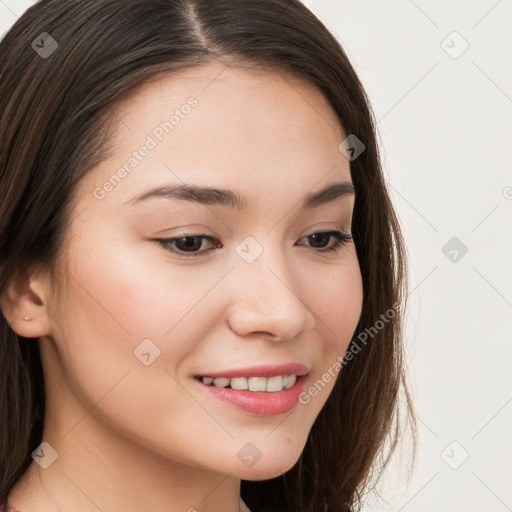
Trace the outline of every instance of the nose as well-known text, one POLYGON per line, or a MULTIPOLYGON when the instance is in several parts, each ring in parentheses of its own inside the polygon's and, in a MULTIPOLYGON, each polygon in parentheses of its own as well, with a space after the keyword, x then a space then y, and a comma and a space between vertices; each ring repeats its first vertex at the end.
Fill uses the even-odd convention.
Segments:
POLYGON ((228 322, 231 329, 239 336, 246 336, 253 333, 263 333, 276 341, 282 341, 295 338, 303 331, 311 328, 314 322, 314 318, 303 297, 299 296, 297 281, 289 262, 284 261, 284 257, 277 252, 265 250, 254 262, 237 261, 233 270, 230 275, 232 303, 228 309, 228 322))

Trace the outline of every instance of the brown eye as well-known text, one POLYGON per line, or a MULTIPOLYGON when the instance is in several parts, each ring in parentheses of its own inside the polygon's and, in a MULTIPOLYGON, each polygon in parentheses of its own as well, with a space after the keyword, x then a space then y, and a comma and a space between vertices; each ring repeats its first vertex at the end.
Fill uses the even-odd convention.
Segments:
MULTIPOLYGON (((206 240, 212 243, 218 241, 214 238, 207 235, 196 235, 188 234, 183 236, 172 238, 155 240, 158 242, 167 250, 178 255, 189 256, 198 256, 203 254, 207 249, 200 250, 203 245, 203 241, 206 240)), ((215 248, 219 248, 219 244, 215 244, 215 248)))
POLYGON ((314 233, 303 238, 313 239, 313 243, 312 248, 318 250, 318 252, 329 252, 338 250, 348 242, 352 241, 352 236, 348 233, 340 231, 329 231, 323 232, 314 233), (325 242, 329 243, 327 242, 334 237, 334 243, 329 247, 325 249, 325 242))
MULTIPOLYGON (((178 237, 163 239, 155 239, 164 249, 178 256, 191 257, 199 257, 205 254, 206 252, 216 248, 223 247, 219 240, 211 236, 203 234, 187 234, 178 237), (209 249, 202 248, 204 239, 209 242, 214 246, 209 249)), ((301 238, 304 239, 312 239, 313 243, 307 246, 320 253, 329 252, 335 252, 341 249, 344 245, 352 240, 351 234, 341 231, 327 231, 325 232, 318 232, 301 238), (328 244, 332 238, 334 242, 329 248, 328 244)))

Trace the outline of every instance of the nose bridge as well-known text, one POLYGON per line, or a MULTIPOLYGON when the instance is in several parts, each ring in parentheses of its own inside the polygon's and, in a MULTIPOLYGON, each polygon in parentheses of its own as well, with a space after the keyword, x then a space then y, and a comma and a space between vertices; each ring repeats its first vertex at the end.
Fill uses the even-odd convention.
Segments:
POLYGON ((254 237, 250 236, 243 240, 236 248, 236 254, 232 279, 234 288, 233 292, 234 302, 230 317, 231 328, 240 330, 239 334, 245 334, 251 331, 263 331, 271 333, 280 338, 292 338, 305 328, 311 315, 303 301, 298 295, 290 265, 283 253, 281 245, 270 241, 274 237, 268 235, 264 237, 259 237, 260 242, 254 237))
POLYGON ((236 248, 238 259, 235 264, 235 271, 240 282, 246 282, 251 285, 250 295, 256 299, 258 295, 258 291, 264 294, 271 288, 276 288, 277 283, 281 286, 276 290, 272 290, 277 294, 292 293, 286 286, 293 288, 292 277, 290 274, 290 264, 287 262, 281 246, 272 234, 266 234, 265 236, 261 235, 257 239, 252 236, 246 237, 236 248))

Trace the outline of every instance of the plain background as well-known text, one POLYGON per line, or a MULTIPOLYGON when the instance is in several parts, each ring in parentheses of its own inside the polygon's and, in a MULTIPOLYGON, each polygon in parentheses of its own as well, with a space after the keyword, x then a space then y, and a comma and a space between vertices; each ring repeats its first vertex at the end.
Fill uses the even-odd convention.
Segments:
MULTIPOLYGON (((326 24, 343 46, 368 93, 376 117, 385 172, 389 189, 404 231, 409 255, 409 288, 406 339, 408 371, 420 427, 418 461, 411 478, 407 483, 407 447, 385 474, 377 493, 369 494, 364 511, 429 511, 502 512, 512 509, 512 393, 510 365, 512 350, 512 172, 512 79, 511 0, 440 1, 412 0, 389 1, 303 0, 305 4, 326 24)), ((0 0, 0 37, 33 2, 29 0, 0 0)))

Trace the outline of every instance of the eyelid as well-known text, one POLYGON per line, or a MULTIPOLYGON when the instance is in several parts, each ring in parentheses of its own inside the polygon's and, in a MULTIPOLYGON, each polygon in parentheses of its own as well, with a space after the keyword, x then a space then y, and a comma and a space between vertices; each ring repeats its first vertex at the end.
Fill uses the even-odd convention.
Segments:
MULTIPOLYGON (((204 233, 194 233, 186 232, 172 237, 161 239, 151 239, 159 244, 166 250, 175 256, 180 259, 194 258, 199 259, 205 256, 214 249, 219 247, 220 240, 216 236, 212 236, 204 233), (195 252, 187 252, 169 248, 171 243, 184 238, 196 238, 205 239, 214 244, 214 247, 195 252)), ((298 240, 316 235, 329 235, 329 238, 334 238, 334 244, 327 248, 316 248, 305 245, 306 249, 317 254, 324 254, 337 253, 349 243, 353 242, 352 233, 341 228, 335 229, 317 229, 299 237, 298 240)))

